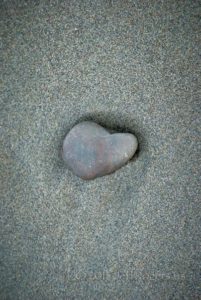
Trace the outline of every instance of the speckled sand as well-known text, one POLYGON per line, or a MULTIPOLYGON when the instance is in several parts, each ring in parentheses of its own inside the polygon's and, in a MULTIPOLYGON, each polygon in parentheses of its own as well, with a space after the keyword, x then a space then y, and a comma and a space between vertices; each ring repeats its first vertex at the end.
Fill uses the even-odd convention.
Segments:
POLYGON ((201 158, 200 127, 200 59, 198 54, 200 37, 200 1, 122 1, 10 1, 1 0, 0 5, 0 52, 1 60, 0 83, 1 94, 0 119, 0 153, 1 237, 0 256, 1 260, 0 299, 22 300, 71 299, 120 299, 124 300, 143 299, 200 299, 200 272, 200 200, 201 192, 199 184, 201 158), (81 120, 93 120, 108 128, 135 133, 139 141, 140 149, 136 157, 127 165, 111 175, 86 182, 73 175, 64 165, 61 158, 61 147, 63 139, 70 128, 81 120))

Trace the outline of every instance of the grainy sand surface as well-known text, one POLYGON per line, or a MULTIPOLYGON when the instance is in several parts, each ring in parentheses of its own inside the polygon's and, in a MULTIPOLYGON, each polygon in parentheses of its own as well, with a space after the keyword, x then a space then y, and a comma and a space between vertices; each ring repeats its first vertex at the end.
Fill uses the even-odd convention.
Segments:
POLYGON ((200 1, 153 1, 84 1, 0 1, 1 69, 0 74, 1 104, 0 109, 1 233, 0 256, 1 260, 0 299, 25 299, 120 299, 124 300, 139 299, 200 299, 200 197, 201 193, 199 180, 201 159, 200 126, 200 60, 199 56, 200 28, 200 1), (108 128, 135 133, 140 143, 139 152, 131 162, 113 174, 91 181, 84 181, 74 176, 64 165, 61 158, 61 147, 63 139, 70 128, 81 120, 93 120, 108 128))

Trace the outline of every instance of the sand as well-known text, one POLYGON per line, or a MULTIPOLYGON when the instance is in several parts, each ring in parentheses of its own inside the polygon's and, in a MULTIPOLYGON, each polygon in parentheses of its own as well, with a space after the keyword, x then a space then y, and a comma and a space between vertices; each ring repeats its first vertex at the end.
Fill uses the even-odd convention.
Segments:
POLYGON ((199 180, 201 159, 200 124, 200 60, 199 55, 200 1, 103 1, 79 1, 1 1, 0 7, 1 63, 0 83, 1 93, 0 115, 1 201, 1 258, 0 299, 7 299, 157 299, 200 299, 200 197, 201 193, 199 180), (79 179, 66 168, 61 158, 61 145, 66 133, 81 120, 92 120, 110 129, 135 133, 140 145, 138 153, 131 162, 113 174, 90 181, 79 179))

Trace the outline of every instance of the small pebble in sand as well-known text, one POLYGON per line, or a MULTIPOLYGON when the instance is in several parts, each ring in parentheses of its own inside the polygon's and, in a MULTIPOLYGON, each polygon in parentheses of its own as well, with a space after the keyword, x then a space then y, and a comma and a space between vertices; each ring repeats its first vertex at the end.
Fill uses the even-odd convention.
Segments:
POLYGON ((67 164, 68 168, 74 172, 79 177, 83 179, 92 179, 112 173, 127 163, 133 156, 138 146, 137 138, 133 134, 127 133, 111 133, 100 125, 90 121, 84 121, 73 127, 66 136, 63 142, 62 155, 64 160, 67 164))

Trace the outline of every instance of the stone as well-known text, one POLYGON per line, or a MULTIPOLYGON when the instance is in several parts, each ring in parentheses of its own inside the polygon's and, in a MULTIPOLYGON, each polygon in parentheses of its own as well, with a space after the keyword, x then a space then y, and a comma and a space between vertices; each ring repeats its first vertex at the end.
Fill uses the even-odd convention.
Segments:
POLYGON ((138 142, 136 137, 130 133, 111 133, 101 126, 91 121, 84 121, 74 126, 66 136, 63 142, 62 156, 68 167, 75 174, 79 177, 86 180, 92 179, 112 173, 127 163, 132 158, 138 147, 138 142))

